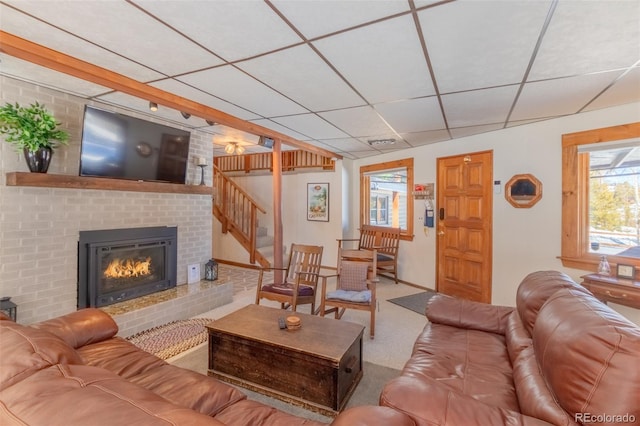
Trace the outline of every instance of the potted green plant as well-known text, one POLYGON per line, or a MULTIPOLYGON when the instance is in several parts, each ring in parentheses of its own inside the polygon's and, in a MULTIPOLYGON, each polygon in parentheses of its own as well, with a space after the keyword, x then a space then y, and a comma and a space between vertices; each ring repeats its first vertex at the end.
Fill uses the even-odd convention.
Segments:
POLYGON ((69 136, 67 132, 58 128, 61 123, 57 122, 41 103, 36 102, 27 107, 21 106, 17 103, 13 104, 9 103, 0 108, 0 133, 4 135, 7 142, 15 146, 17 150, 23 152, 30 171, 43 173, 47 172, 54 149, 60 145, 66 145, 69 136))

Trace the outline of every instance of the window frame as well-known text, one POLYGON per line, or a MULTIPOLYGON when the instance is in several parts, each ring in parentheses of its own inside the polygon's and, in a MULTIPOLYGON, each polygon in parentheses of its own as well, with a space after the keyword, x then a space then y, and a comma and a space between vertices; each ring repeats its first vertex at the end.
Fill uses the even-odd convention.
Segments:
POLYGON ((371 197, 369 173, 378 173, 387 170, 395 170, 403 168, 406 169, 407 175, 407 208, 406 217, 407 229, 401 229, 400 239, 405 240, 412 241, 414 236, 413 230, 414 206, 413 192, 414 180, 414 162, 413 158, 392 161, 368 165, 360 167, 360 227, 365 224, 369 224, 370 212, 370 201, 371 197))
MULTIPOLYGON (((640 122, 626 124, 562 135, 562 236, 561 259, 563 266, 596 272, 601 255, 597 253, 590 253, 586 243, 589 237, 588 227, 589 221, 589 153, 578 153, 579 146, 636 138, 640 137, 640 122)), ((608 255, 607 258, 614 271, 617 264, 632 265, 636 267, 636 273, 635 280, 639 278, 640 259, 636 258, 608 255)))

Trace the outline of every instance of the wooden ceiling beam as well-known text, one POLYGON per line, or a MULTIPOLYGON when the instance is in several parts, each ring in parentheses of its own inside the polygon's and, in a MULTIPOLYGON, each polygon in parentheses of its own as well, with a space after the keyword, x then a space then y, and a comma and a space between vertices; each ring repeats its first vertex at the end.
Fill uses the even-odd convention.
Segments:
POLYGON ((186 113, 226 126, 259 136, 265 136, 275 139, 280 140, 283 144, 336 159, 342 159, 341 155, 298 140, 281 133, 231 115, 224 112, 173 94, 109 70, 81 60, 0 30, 0 51, 23 60, 97 84, 186 113))

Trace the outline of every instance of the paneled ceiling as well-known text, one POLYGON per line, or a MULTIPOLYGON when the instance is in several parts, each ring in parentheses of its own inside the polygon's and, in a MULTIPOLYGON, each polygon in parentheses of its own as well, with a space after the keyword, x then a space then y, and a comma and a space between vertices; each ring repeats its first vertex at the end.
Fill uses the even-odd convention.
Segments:
MULTIPOLYGON (((375 155, 553 118, 640 101, 640 0, 528 0, 464 0, 456 1, 400 0, 141 0, 62 1, 0 0, 0 28, 4 31, 115 72, 352 159, 375 155), (380 140, 395 140, 390 144, 369 143, 380 140)), ((0 73, 150 115, 147 101, 35 65, 1 53, 0 73)), ((198 128, 213 135, 215 155, 224 155, 223 146, 231 140, 247 146, 247 152, 261 152, 256 136, 218 125, 210 126, 200 117, 183 118, 178 111, 161 107, 153 114, 181 125, 198 128)))

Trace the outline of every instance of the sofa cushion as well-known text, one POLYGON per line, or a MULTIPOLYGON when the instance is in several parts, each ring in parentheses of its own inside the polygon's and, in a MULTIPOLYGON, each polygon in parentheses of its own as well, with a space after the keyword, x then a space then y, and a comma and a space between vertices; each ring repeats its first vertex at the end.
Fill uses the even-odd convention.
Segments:
POLYGON ((84 360, 85 364, 104 368, 126 379, 133 377, 146 371, 167 364, 165 361, 149 353, 142 350, 125 339, 119 337, 115 337, 110 339, 87 345, 82 347, 77 350, 84 360))
POLYGON ((522 351, 527 348, 532 346, 532 339, 529 333, 525 329, 523 324, 517 311, 514 311, 510 316, 507 323, 507 329, 505 332, 505 339, 510 359, 513 363, 522 351))
POLYGON ((577 414, 634 416, 640 420, 640 328, 586 292, 565 288, 555 292, 541 308, 533 330, 533 342, 538 363, 545 381, 562 407, 572 415, 577 414))
POLYGON ((504 334, 506 327, 508 317, 514 309, 511 307, 492 305, 449 296, 442 294, 436 294, 428 301, 426 309, 426 315, 430 322, 444 324, 461 328, 478 330, 493 333, 504 334))
POLYGON ((215 419, 229 426, 245 426, 249 425, 272 426, 326 426, 326 424, 296 416, 286 413, 275 408, 258 402, 245 399, 222 411, 215 416, 215 419))
MULTIPOLYGON (((424 330, 415 342, 412 356, 403 368, 402 376, 413 377, 423 380, 434 380, 452 390, 489 404, 513 410, 518 410, 517 396, 513 384, 511 365, 506 348, 504 336, 493 333, 458 328, 440 324, 427 324, 424 330)), ((428 394, 422 397, 429 398, 428 394)))
POLYGON ((101 425, 223 425, 212 418, 189 409, 172 404, 154 393, 127 381, 108 371, 90 366, 57 364, 41 370, 8 388, 0 390, 0 399, 3 408, 0 412, 0 424, 9 424, 3 420, 11 419, 13 424, 26 424, 34 426, 101 425))
POLYGON ((106 313, 99 309, 93 308, 86 308, 62 316, 38 323, 32 325, 32 327, 48 331, 58 336, 67 342, 71 347, 76 348, 93 343, 106 340, 116 335, 118 331, 118 327, 114 320, 106 313))
POLYGON ((39 330, 24 326, 11 321, 0 321, 0 359, 2 363, 0 370, 0 391, 26 378, 40 370, 59 363, 76 364, 83 364, 82 359, 75 350, 58 337, 43 330, 39 330))
POLYGON ((527 332, 531 335, 533 327, 540 309, 550 296, 560 289, 565 288, 575 289, 587 293, 589 291, 574 282, 570 277, 563 273, 556 271, 537 271, 526 276, 518 287, 516 295, 516 306, 521 319, 527 332))

